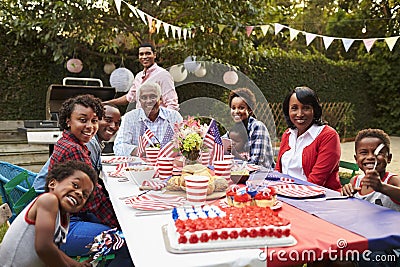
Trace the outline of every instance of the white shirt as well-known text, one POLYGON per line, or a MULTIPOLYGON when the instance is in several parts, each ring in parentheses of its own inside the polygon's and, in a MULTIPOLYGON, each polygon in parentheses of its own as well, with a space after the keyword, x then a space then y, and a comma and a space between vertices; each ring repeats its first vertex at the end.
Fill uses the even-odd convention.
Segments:
POLYGON ((132 110, 128 112, 123 116, 121 125, 115 139, 113 148, 116 156, 130 156, 132 151, 138 146, 138 139, 140 132, 141 124, 143 123, 153 132, 155 136, 151 140, 151 142, 156 143, 160 143, 163 139, 165 133, 167 129, 168 123, 173 129, 175 123, 180 123, 183 119, 181 115, 177 111, 170 109, 160 107, 159 115, 154 122, 148 119, 142 108, 132 110))
POLYGON ((298 133, 298 129, 289 129, 290 134, 289 139, 289 144, 290 150, 286 151, 282 156, 281 163, 282 161, 282 173, 287 174, 293 177, 303 180, 308 180, 304 173, 302 165, 302 155, 303 149, 311 144, 316 139, 323 129, 324 129, 325 125, 319 126, 314 124, 305 132, 301 136, 297 137, 298 133))

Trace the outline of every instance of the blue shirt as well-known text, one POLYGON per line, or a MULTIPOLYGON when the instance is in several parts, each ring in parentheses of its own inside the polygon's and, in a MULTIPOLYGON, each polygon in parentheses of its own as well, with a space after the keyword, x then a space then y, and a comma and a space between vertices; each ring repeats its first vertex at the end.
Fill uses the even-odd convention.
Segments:
POLYGON ((158 116, 154 122, 148 119, 142 108, 132 110, 126 113, 123 117, 121 125, 114 142, 114 152, 116 156, 130 156, 133 150, 135 150, 138 146, 138 139, 140 132, 141 127, 143 122, 152 132, 155 136, 150 140, 154 143, 161 143, 162 140, 167 129, 168 124, 170 124, 173 130, 175 123, 180 123, 183 119, 181 115, 177 111, 161 107, 160 108, 158 116))

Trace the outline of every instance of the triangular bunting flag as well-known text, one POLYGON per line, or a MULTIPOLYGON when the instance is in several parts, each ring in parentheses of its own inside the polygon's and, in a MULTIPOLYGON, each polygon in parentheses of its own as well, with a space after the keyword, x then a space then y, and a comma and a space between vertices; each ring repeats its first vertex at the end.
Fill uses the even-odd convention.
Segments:
POLYGON ((188 32, 186 28, 184 28, 183 31, 183 38, 186 42, 188 32))
POLYGON ((157 30, 157 34, 158 34, 161 26, 162 21, 158 20, 157 18, 156 20, 156 25, 155 26, 157 30))
POLYGON ((391 37, 385 38, 385 42, 386 42, 391 52, 394 47, 397 41, 400 36, 395 36, 397 37, 391 37))
POLYGON ((120 15, 121 1, 122 0, 115 0, 116 7, 118 14, 119 15, 120 15))
POLYGON ((352 44, 355 40, 354 39, 342 38, 342 42, 344 46, 346 52, 348 51, 352 44))
POLYGON ((254 26, 246 26, 246 33, 248 37, 250 36, 254 28, 254 26))
POLYGON ((290 41, 293 41, 297 36, 300 31, 295 29, 289 28, 290 34, 290 41))
POLYGON ((260 27, 264 36, 265 36, 268 31, 270 27, 270 25, 261 25, 260 27))
POLYGON ((374 43, 377 39, 373 38, 369 39, 363 39, 363 42, 366 48, 366 49, 368 53, 372 47, 374 43))
POLYGON ((145 13, 138 9, 137 8, 137 12, 144 23, 147 25, 147 22, 145 17, 145 13))
POLYGON ((152 25, 153 19, 150 15, 146 14, 148 24, 149 28, 149 32, 153 31, 152 30, 152 25))
POLYGON ((138 19, 139 17, 139 16, 135 7, 128 3, 127 4, 129 8, 134 14, 138 19))
POLYGON ((235 36, 236 36, 237 32, 239 28, 237 25, 233 31, 232 30, 232 35, 235 36))
POLYGON ((163 22, 163 26, 165 31, 166 36, 169 37, 169 30, 170 24, 163 22))
POLYGON ((218 24, 219 34, 221 34, 224 29, 225 29, 226 25, 220 24, 218 24))
POLYGON ((180 27, 176 27, 177 35, 179 40, 181 37, 182 29, 180 27))
POLYGON ((315 38, 316 38, 316 34, 308 33, 307 32, 305 33, 306 37, 306 44, 308 47, 315 38))
POLYGON ((284 25, 277 23, 273 24, 275 25, 275 35, 277 35, 284 27, 284 25))
POLYGON ((325 48, 327 50, 335 38, 327 36, 322 36, 325 48))
POLYGON ((171 25, 170 27, 171 27, 172 36, 175 40, 176 32, 176 28, 178 27, 171 25))

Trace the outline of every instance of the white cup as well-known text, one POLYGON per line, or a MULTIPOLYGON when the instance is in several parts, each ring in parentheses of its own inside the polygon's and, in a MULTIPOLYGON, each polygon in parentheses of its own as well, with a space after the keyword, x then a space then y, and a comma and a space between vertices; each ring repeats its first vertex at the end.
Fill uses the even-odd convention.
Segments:
POLYGON ((213 166, 214 164, 214 171, 215 175, 221 177, 225 178, 229 183, 230 180, 232 164, 232 160, 224 160, 222 161, 214 161, 213 166))
POLYGON ((201 155, 201 164, 205 166, 208 166, 211 158, 210 152, 209 151, 205 151, 203 152, 202 150, 201 155))
POLYGON ((174 158, 168 157, 157 158, 157 165, 158 175, 161 180, 164 180, 171 176, 172 176, 173 169, 174 163, 174 158))
POLYGON ((226 154, 225 156, 224 154, 224 160, 227 160, 232 162, 233 165, 234 163, 234 158, 235 156, 230 154, 226 154))
POLYGON ((159 152, 160 148, 152 147, 147 147, 145 148, 146 154, 146 159, 153 165, 155 165, 157 161, 157 159, 159 152))
POLYGON ((196 206, 204 205, 206 201, 209 178, 208 176, 192 175, 188 175, 190 176, 185 176, 186 192, 188 203, 189 201, 191 205, 196 206))

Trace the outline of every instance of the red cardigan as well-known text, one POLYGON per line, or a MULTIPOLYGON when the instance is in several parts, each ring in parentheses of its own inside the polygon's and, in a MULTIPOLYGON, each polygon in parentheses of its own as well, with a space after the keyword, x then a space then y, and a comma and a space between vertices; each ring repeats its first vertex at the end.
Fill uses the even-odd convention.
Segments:
MULTIPOLYGON (((314 141, 308 146, 303 149, 302 156, 302 164, 303 170, 309 182, 329 188, 333 190, 340 191, 341 189, 341 184, 339 178, 339 164, 341 153, 340 141, 338 133, 330 126, 326 125, 324 128, 314 141)), ((281 159, 283 154, 290 149, 288 142, 289 142, 290 133, 288 128, 282 136, 278 157, 275 169, 280 172, 282 172, 282 168, 281 159)))

